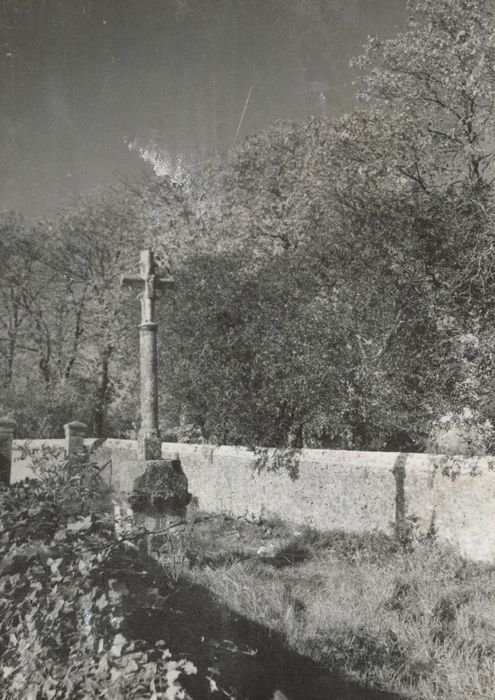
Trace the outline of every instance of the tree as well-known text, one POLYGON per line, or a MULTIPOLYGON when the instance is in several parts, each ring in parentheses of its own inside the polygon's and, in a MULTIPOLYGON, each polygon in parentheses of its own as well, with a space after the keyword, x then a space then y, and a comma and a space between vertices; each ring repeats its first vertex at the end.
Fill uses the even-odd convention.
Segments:
POLYGON ((175 409, 176 421, 182 417, 199 427, 205 439, 240 444, 302 447, 303 442, 315 444, 339 431, 340 398, 346 392, 345 375, 354 358, 348 347, 348 326, 339 316, 345 306, 336 298, 329 301, 313 274, 311 259, 287 254, 282 258, 268 259, 254 268, 249 254, 244 251, 229 255, 194 256, 177 271, 177 291, 174 299, 169 301, 164 326, 166 330, 161 340, 164 383, 167 388, 169 409, 175 409))
POLYGON ((228 152, 225 157, 213 159, 206 167, 193 173, 190 196, 197 210, 202 213, 209 235, 210 244, 222 250, 238 250, 244 246, 252 247, 259 256, 293 250, 335 225, 330 197, 332 176, 328 163, 334 139, 334 128, 329 121, 322 119, 302 123, 278 122, 259 134, 248 137, 228 152))
POLYGON ((9 274, 3 276, 1 291, 11 302, 4 315, 4 342, 7 349, 7 364, 16 361, 11 372, 15 379, 15 387, 5 398, 5 411, 13 411, 18 419, 20 433, 46 437, 57 435, 68 416, 84 420, 94 435, 118 434, 136 426, 135 388, 138 382, 137 313, 126 301, 120 289, 120 275, 137 265, 140 248, 150 244, 163 254, 164 247, 170 250, 173 258, 189 242, 194 222, 187 222, 182 195, 168 180, 150 178, 138 185, 133 181, 83 197, 77 205, 61 211, 49 221, 36 223, 23 229, 15 217, 5 222, 6 239, 10 237, 8 266, 9 274), (110 419, 114 400, 118 408, 118 424, 110 419), (34 353, 39 357, 38 371, 34 372, 34 353), (20 230, 14 237, 15 224, 20 230), (27 381, 22 383, 24 370, 27 381))
POLYGON ((48 319, 49 313, 49 303, 54 276, 52 271, 45 268, 36 257, 37 245, 37 230, 19 215, 12 213, 5 213, 2 218, 0 230, 0 240, 2 265, 0 287, 0 293, 2 300, 2 330, 0 337, 2 344, 2 356, 5 360, 4 385, 9 388, 16 373, 22 373, 26 366, 33 365, 32 358, 37 357, 38 370, 45 383, 50 382, 50 365, 53 349, 48 319))
POLYGON ((368 104, 366 111, 357 111, 348 121, 348 138, 362 144, 355 154, 362 157, 363 179, 372 169, 377 180, 389 175, 400 182, 401 177, 429 192, 467 183, 476 190, 489 183, 493 174, 492 164, 495 153, 493 145, 495 82, 495 40, 493 7, 490 0, 414 0, 408 4, 413 13, 408 30, 385 42, 372 38, 368 42, 363 55, 354 61, 355 66, 363 72, 360 99, 368 104), (368 129, 367 138, 362 138, 362 129, 368 129))
MULTIPOLYGON (((389 317, 389 330, 384 329, 386 352, 380 353, 381 366, 394 375, 397 386, 416 386, 414 393, 425 417, 433 404, 438 412, 447 407, 482 401, 472 385, 472 364, 464 362, 460 340, 465 334, 488 337, 494 303, 491 269, 493 257, 491 242, 490 202, 493 195, 494 122, 493 115, 495 81, 493 11, 491 3, 482 1, 447 0, 440 2, 412 2, 409 6, 414 13, 408 30, 383 43, 372 37, 355 65, 363 72, 361 98, 365 105, 336 125, 335 146, 330 163, 335 173, 334 197, 343 225, 341 235, 351 238, 356 258, 360 261, 360 279, 369 288, 375 287, 394 300, 389 317), (420 360, 416 370, 412 358, 420 360)), ((483 372, 486 382, 494 370, 485 360, 483 372)))
POLYGON ((184 214, 185 204, 180 192, 166 179, 150 178, 139 184, 131 180, 118 187, 86 197, 77 208, 62 213, 52 225, 50 235, 51 244, 45 256, 46 264, 55 267, 62 276, 64 295, 71 308, 71 326, 66 331, 67 344, 62 379, 67 381, 75 371, 89 373, 93 380, 93 411, 90 425, 94 434, 100 437, 108 431, 107 418, 111 402, 119 393, 119 376, 126 380, 130 371, 136 384, 138 349, 135 328, 137 324, 137 310, 124 301, 124 294, 120 287, 120 276, 137 265, 140 249, 149 245, 156 249, 159 259, 165 248, 172 258, 188 240, 190 224, 184 214))
MULTIPOLYGON (((361 97, 365 105, 333 126, 322 119, 304 125, 281 124, 245 141, 209 170, 196 194, 208 226, 218 233, 210 237, 219 250, 237 251, 248 245, 255 251, 250 263, 254 275, 268 269, 282 290, 281 274, 290 255, 310 259, 319 294, 328 306, 335 297, 345 301, 335 321, 337 327, 349 326, 347 345, 352 362, 339 368, 348 392, 334 395, 336 410, 324 408, 343 446, 371 446, 408 449, 424 446, 432 419, 448 408, 478 399, 472 383, 472 363, 467 365, 460 338, 469 333, 488 335, 492 304, 489 204, 492 190, 494 46, 492 9, 487 1, 452 1, 411 3, 414 16, 407 31, 384 43, 371 38, 356 66, 364 72, 361 97)), ((285 327, 282 341, 270 360, 274 367, 291 341, 290 330, 285 327)), ((296 389, 296 363, 284 361, 289 382, 296 389)), ((251 346, 252 361, 256 361, 263 345, 263 331, 251 346)), ((486 379, 491 373, 484 351, 483 371, 486 379)), ((228 347, 223 346, 218 356, 229 357, 228 347)), ((301 284, 315 291, 308 277, 301 284)), ((318 333, 326 335, 323 316, 318 333)), ((247 405, 245 396, 231 403, 247 405)), ((273 404, 283 399, 272 391, 273 404)), ((278 295, 280 305, 289 290, 278 295)), ((249 296, 242 303, 254 303, 249 296)))
POLYGON ((0 314, 1 330, 0 341, 2 349, 1 357, 3 361, 2 374, 5 386, 10 386, 13 377, 15 360, 20 350, 21 340, 21 335, 27 320, 26 295, 32 273, 32 265, 21 252, 22 243, 25 239, 27 226, 21 217, 11 213, 3 216, 0 225, 0 287, 1 309, 0 314))

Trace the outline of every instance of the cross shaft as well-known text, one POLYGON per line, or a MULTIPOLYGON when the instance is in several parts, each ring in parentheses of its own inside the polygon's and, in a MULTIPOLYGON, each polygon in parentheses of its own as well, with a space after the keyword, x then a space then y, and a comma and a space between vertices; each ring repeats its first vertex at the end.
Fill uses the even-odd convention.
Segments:
POLYGON ((136 288, 142 290, 140 295, 142 316, 141 319, 141 324, 146 324, 155 323, 154 310, 154 303, 158 296, 157 292, 167 289, 172 289, 175 287, 173 278, 165 278, 159 277, 156 273, 156 265, 154 259, 153 252, 149 249, 141 251, 140 258, 140 277, 121 275, 121 285, 125 287, 136 288))
POLYGON ((157 272, 153 254, 149 248, 140 252, 140 277, 121 275, 121 286, 140 289, 139 297, 141 302, 141 323, 139 327, 140 345, 140 377, 141 399, 141 424, 139 444, 139 451, 141 459, 161 459, 161 443, 159 431, 158 410, 157 344, 157 325, 154 314, 154 303, 158 296, 158 292, 165 289, 170 289, 174 287, 174 279, 160 277, 157 272))

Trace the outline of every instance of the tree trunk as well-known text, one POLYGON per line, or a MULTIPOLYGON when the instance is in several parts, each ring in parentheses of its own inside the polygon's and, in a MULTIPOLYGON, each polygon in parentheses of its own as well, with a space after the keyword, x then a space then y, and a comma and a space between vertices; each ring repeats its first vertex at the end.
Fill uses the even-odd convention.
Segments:
POLYGON ((6 384, 10 387, 13 377, 13 370, 15 354, 16 346, 16 339, 15 335, 9 334, 8 344, 7 359, 6 384))
POLYGON ((76 321, 72 345, 71 354, 66 363, 64 371, 64 379, 65 381, 69 379, 76 359, 79 348, 79 342, 83 332, 82 319, 82 309, 78 308, 76 312, 76 321))
POLYGON ((300 423, 293 426, 290 431, 288 437, 288 447, 292 449, 301 449, 304 447, 303 434, 304 423, 300 423))
POLYGON ((101 360, 99 384, 97 389, 96 396, 94 416, 93 422, 95 437, 103 437, 108 403, 110 395, 110 390, 109 363, 111 355, 113 351, 113 346, 107 344, 101 353, 101 360))

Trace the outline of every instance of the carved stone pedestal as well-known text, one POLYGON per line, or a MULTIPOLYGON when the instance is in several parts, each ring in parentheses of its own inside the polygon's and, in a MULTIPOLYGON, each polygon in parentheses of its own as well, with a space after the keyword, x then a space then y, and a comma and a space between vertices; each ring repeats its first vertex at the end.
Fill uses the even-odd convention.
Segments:
POLYGON ((156 550, 174 532, 175 526, 185 521, 186 513, 186 508, 191 499, 191 495, 188 491, 188 482, 178 459, 155 459, 142 461, 139 466, 142 473, 135 481, 132 493, 128 501, 133 511, 135 524, 143 527, 151 533, 148 539, 148 550, 156 550))

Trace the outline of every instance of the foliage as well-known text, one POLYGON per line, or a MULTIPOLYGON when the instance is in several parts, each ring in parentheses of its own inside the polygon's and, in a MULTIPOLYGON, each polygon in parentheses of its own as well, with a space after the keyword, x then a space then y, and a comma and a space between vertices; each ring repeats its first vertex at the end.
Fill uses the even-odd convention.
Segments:
MULTIPOLYGON (((369 39, 363 55, 353 62, 363 78, 360 97, 364 105, 336 125, 335 149, 330 163, 339 168, 334 190, 345 236, 351 236, 363 289, 375 289, 393 302, 380 316, 387 349, 379 355, 385 375, 390 378, 394 405, 399 394, 412 397, 402 419, 414 428, 415 419, 410 407, 416 403, 424 417, 438 419, 448 411, 460 412, 465 405, 479 409, 481 425, 491 414, 483 387, 492 387, 493 367, 491 343, 494 304, 492 267, 493 181, 494 28, 492 3, 481 1, 447 0, 443 2, 410 2, 412 15, 408 29, 389 40, 369 39), (475 338, 476 352, 464 352, 465 337, 475 338)), ((424 418, 418 425, 424 437, 429 428, 424 418)), ((377 342, 367 332, 369 348, 377 342)))
MULTIPOLYGON (((493 172, 494 30, 491 4, 483 0, 410 3, 413 16, 407 30, 384 42, 371 38, 354 65, 362 73, 361 107, 332 126, 321 119, 304 124, 279 124, 237 146, 208 178, 203 202, 209 222, 224 233, 218 245, 237 250, 248 244, 253 249, 251 278, 257 282, 269 271, 278 293, 275 304, 280 318, 286 300, 292 300, 293 286, 314 298, 320 341, 330 332, 344 338, 347 352, 332 357, 341 383, 325 384, 329 370, 312 363, 303 352, 295 355, 306 360, 304 391, 298 385, 297 359, 284 355, 296 336, 311 354, 312 320, 302 306, 284 329, 272 317, 266 326, 246 317, 254 301, 241 281, 237 292, 246 296, 233 304, 241 321, 235 332, 238 339, 244 327, 252 325, 254 341, 247 346, 262 368, 260 383, 229 397, 228 403, 242 410, 263 394, 260 405, 284 412, 285 394, 276 390, 288 379, 291 410, 307 428, 303 441, 344 446, 393 449, 424 449, 433 422, 450 410, 460 411, 464 405, 479 407, 481 424, 491 415, 488 396, 493 383, 492 339, 493 279, 493 172), (333 402, 316 397, 312 413, 323 416, 326 428, 313 430, 303 402, 318 374, 333 402), (476 356, 463 352, 464 338, 473 334, 479 345, 476 356), (259 361, 269 331, 274 341, 266 363, 259 361), (286 273, 291 264, 312 272, 295 278, 286 273), (281 367, 278 384, 270 378, 281 367), (334 318, 324 311, 335 308, 334 318)), ((218 367, 226 357, 230 384, 243 388, 247 363, 228 342, 217 347, 218 367)), ((252 439, 282 444, 291 432, 285 427, 277 438, 260 407, 260 427, 252 439)), ((200 404, 216 405, 215 390, 221 383, 210 351, 212 391, 199 379, 200 404)), ((248 432, 252 413, 240 419, 230 410, 228 436, 248 432)), ((213 349, 197 313, 194 339, 202 350, 213 349)), ((242 281, 247 261, 236 274, 242 281)), ((317 343, 314 355, 324 358, 317 343)), ((268 294, 260 283, 260 298, 268 294)))
POLYGON ((486 184, 491 178, 494 153, 491 135, 495 125, 493 114, 495 87, 493 8, 490 0, 413 0, 407 4, 412 13, 407 30, 386 41, 370 38, 361 57, 354 62, 362 74, 361 99, 369 104, 369 111, 357 113, 348 123, 347 137, 369 150, 361 161, 363 179, 369 178, 371 170, 378 181, 391 175, 400 183, 400 176, 427 192, 467 181, 474 189, 486 184), (376 140, 363 140, 359 122, 373 130, 376 140), (377 122, 386 115, 386 122, 377 122))
POLYGON ((110 493, 109 489, 104 483, 101 473, 107 464, 99 465, 94 458, 92 450, 84 447, 77 452, 67 456, 63 447, 54 447, 43 443, 38 447, 32 447, 28 441, 24 443, 18 443, 15 449, 20 453, 19 459, 26 461, 35 476, 38 485, 42 485, 42 489, 51 495, 52 502, 58 506, 68 515, 78 515, 95 511, 104 512, 108 506, 110 493))
POLYGON ((0 683, 2 698, 59 698, 184 698, 189 697, 182 686, 181 678, 196 672, 191 662, 173 660, 163 641, 153 646, 126 638, 124 619, 139 603, 123 573, 143 569, 146 565, 140 557, 130 533, 128 541, 116 535, 111 520, 101 512, 92 511, 98 491, 98 481, 86 457, 80 456, 63 463, 46 449, 34 457, 40 479, 17 484, 0 492, 0 551, 0 653, 3 673, 0 683), (47 459, 50 463, 45 471, 41 466, 47 459), (74 515, 74 501, 77 496, 79 502, 74 515))
POLYGON ((170 392, 185 405, 190 420, 211 439, 275 445, 290 444, 296 431, 299 443, 373 449, 424 449, 433 422, 449 411, 471 405, 479 407, 481 423, 491 415, 488 396, 494 379, 491 352, 492 266, 493 56, 494 37, 491 5, 483 0, 410 3, 413 17, 407 30, 385 43, 371 38, 354 65, 362 73, 362 106, 333 125, 322 119, 300 124, 280 123, 244 141, 200 175, 193 195, 204 217, 215 252, 197 260, 197 276, 187 269, 179 271, 192 289, 182 293, 172 338, 166 375, 180 377, 170 392), (465 355, 462 339, 471 334, 479 340, 478 357, 465 355), (217 258, 228 253, 228 262, 217 258))
POLYGON ((259 134, 250 136, 228 152, 225 158, 212 159, 203 169, 195 172, 190 195, 204 218, 209 235, 216 248, 225 251, 235 251, 247 246, 258 256, 295 249, 324 232, 328 236, 336 225, 335 212, 331 204, 331 184, 334 173, 327 167, 335 137, 335 129, 329 121, 312 119, 302 123, 278 122, 259 134))
POLYGON ((469 407, 465 406, 461 413, 454 414, 450 413, 441 417, 437 423, 433 425, 432 430, 428 443, 428 451, 450 455, 461 455, 474 456, 488 454, 493 454, 494 448, 493 437, 494 433, 493 426, 489 419, 483 420, 478 411, 472 411, 469 407))
POLYGON ((178 282, 176 300, 168 305, 162 342, 167 406, 180 418, 201 428, 206 439, 287 446, 298 432, 296 443, 375 449, 417 449, 423 447, 432 421, 453 406, 476 402, 472 378, 482 372, 488 396, 490 358, 485 351, 476 357, 465 353, 463 340, 474 321, 475 277, 467 278, 474 242, 487 235, 491 222, 486 215, 474 216, 470 203, 450 194, 435 197, 378 195, 355 213, 338 203, 338 192, 333 199, 341 225, 325 235, 308 221, 309 238, 282 251, 270 248, 262 236, 263 256, 246 248, 241 237, 236 251, 193 256, 175 269, 178 282), (443 246, 438 245, 438 236, 444 236, 443 246))
POLYGON ((120 274, 138 271, 139 249, 146 245, 153 245, 160 259, 165 241, 157 242, 157 231, 166 224, 169 231, 167 242, 172 254, 189 241, 195 224, 188 220, 181 192, 167 180, 150 178, 146 183, 124 182, 120 186, 87 195, 76 206, 60 211, 49 221, 29 223, 14 215, 5 214, 0 227, 0 243, 8 273, 1 276, 0 293, 4 301, 0 317, 0 342, 2 350, 2 413, 12 412, 16 415, 20 436, 56 437, 67 415, 83 420, 94 435, 115 434, 137 427, 135 394, 137 343, 139 308, 129 304, 120 286, 120 274), (39 396, 41 405, 31 399, 39 396))
POLYGON ((339 426, 338 398, 346 393, 345 377, 354 357, 348 348, 348 328, 338 315, 346 312, 343 304, 318 295, 320 284, 313 276, 310 260, 288 255, 252 269, 250 256, 239 253, 220 257, 206 256, 198 257, 181 267, 176 296, 168 307, 164 325, 168 330, 162 341, 162 359, 168 390, 176 400, 172 407, 202 429, 204 437, 220 441, 249 444, 301 446, 302 434, 316 443, 324 437, 331 421, 339 426))

